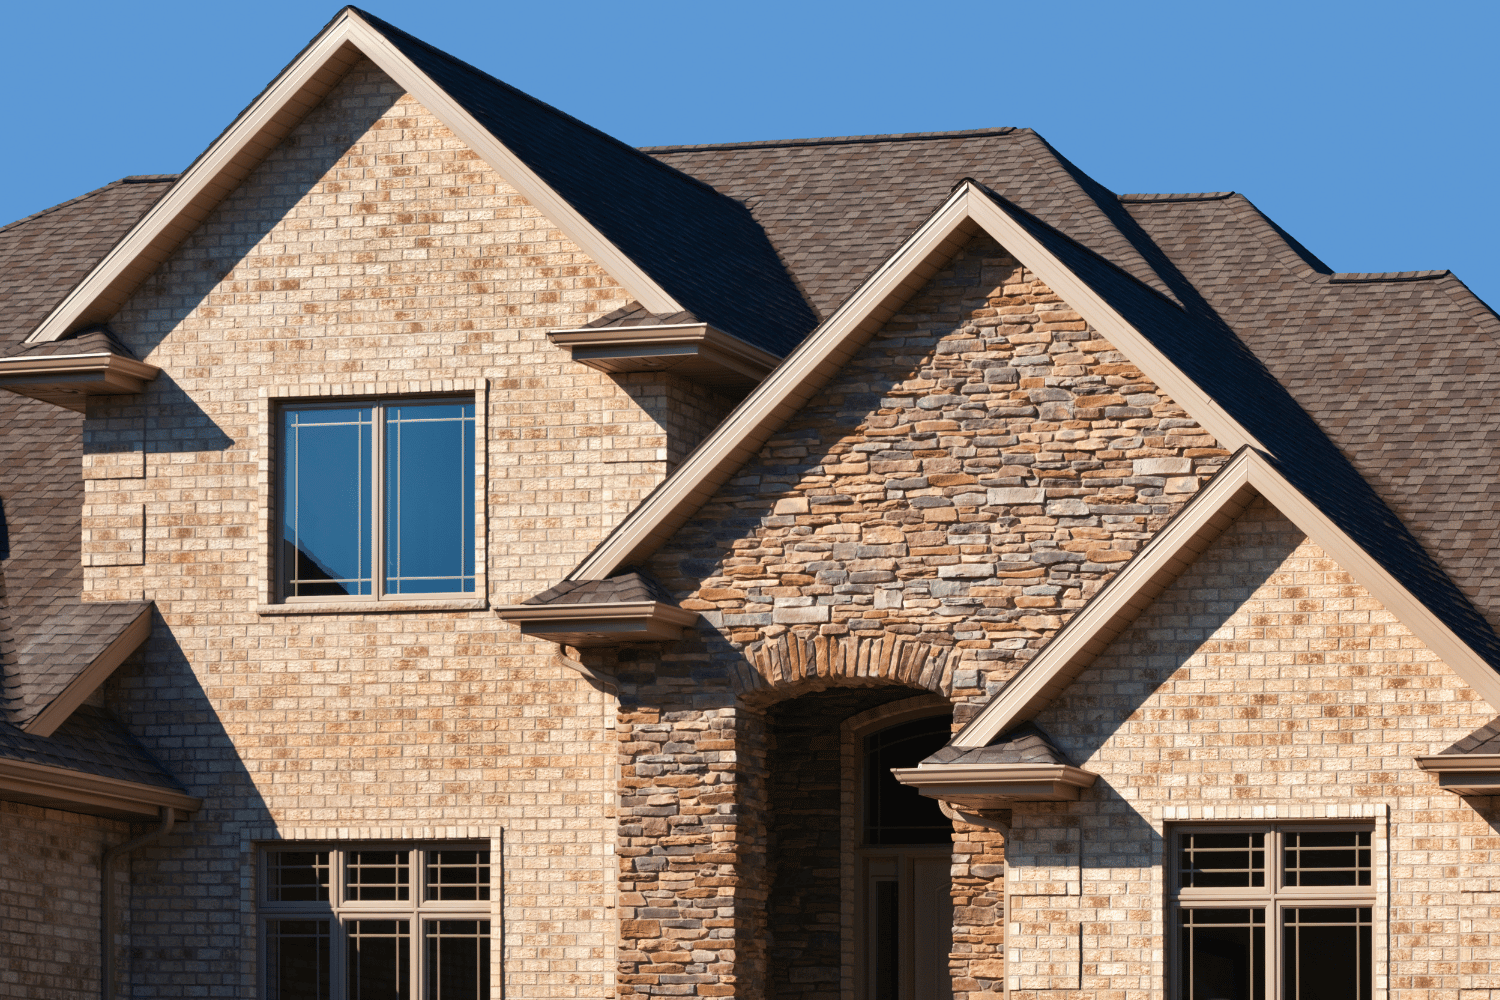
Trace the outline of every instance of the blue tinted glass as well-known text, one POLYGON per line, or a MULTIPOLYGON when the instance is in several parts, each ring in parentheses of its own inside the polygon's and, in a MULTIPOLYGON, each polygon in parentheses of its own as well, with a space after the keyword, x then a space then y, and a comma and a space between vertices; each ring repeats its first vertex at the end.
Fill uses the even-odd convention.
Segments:
POLYGON ((474 551, 474 413, 474 405, 448 402, 392 405, 386 409, 385 516, 385 590, 392 594, 473 592, 475 588, 474 551))
POLYGON ((287 580, 288 596, 322 596, 371 595, 372 589, 370 516, 372 509, 373 410, 369 407, 332 409, 287 409, 283 415, 283 445, 285 457, 281 479, 281 521, 283 533, 283 571, 287 580))

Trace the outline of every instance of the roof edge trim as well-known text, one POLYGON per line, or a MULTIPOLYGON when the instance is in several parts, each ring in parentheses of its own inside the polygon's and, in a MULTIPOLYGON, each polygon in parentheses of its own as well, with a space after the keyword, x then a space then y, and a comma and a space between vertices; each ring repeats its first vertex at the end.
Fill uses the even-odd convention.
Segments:
POLYGON ((953 746, 968 749, 981 747, 1019 723, 1033 718, 1080 675, 1087 665, 1155 599, 1229 523, 1248 503, 1247 492, 1261 495, 1308 536, 1494 708, 1500 706, 1500 674, 1278 471, 1262 453, 1246 447, 1127 564, 1124 569, 1049 642, 1042 650, 952 741, 953 746), (1202 540, 1217 522, 1213 536, 1202 540))
POLYGON ((361 56, 374 62, 440 120, 650 311, 667 314, 682 311, 682 306, 438 86, 352 8, 345 8, 209 147, 163 197, 53 310, 25 342, 53 342, 80 326, 105 320, 167 258, 336 84, 361 56))
POLYGON ((891 769, 897 780, 926 796, 969 809, 1005 809, 1015 802, 1034 801, 1070 801, 1078 799, 1082 790, 1093 787, 1099 775, 1071 765, 1047 763, 981 764, 924 764, 917 767, 891 769))
POLYGON ((151 632, 153 604, 147 603, 140 613, 46 706, 21 728, 30 735, 50 737, 73 713, 114 671, 125 659, 145 642, 151 632))
POLYGON ((682 638, 684 631, 700 621, 699 613, 657 601, 636 602, 584 603, 539 605, 509 605, 496 608, 500 619, 518 627, 524 635, 577 647, 616 645, 627 643, 671 641, 682 638))
POLYGON ((117 817, 157 817, 163 807, 173 808, 183 817, 200 810, 202 799, 169 789, 60 767, 0 757, 0 798, 69 811, 117 817))

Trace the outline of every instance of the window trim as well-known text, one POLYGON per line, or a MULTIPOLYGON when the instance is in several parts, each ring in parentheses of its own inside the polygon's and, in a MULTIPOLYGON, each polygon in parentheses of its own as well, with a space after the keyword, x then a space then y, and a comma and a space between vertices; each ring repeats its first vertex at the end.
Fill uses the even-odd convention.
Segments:
POLYGON ((415 996, 425 996, 425 924, 433 920, 470 920, 490 922, 490 979, 493 987, 501 938, 499 928, 502 889, 497 845, 488 839, 467 840, 311 841, 282 841, 259 845, 255 858, 253 895, 257 936, 255 981, 257 998, 268 997, 270 986, 269 922, 288 919, 327 920, 330 926, 330 998, 340 1000, 347 995, 348 934, 343 925, 349 920, 408 920, 408 967, 415 996), (428 851, 472 850, 489 852, 489 898, 477 900, 423 900, 427 883, 425 856, 428 851), (360 850, 407 853, 412 879, 408 900, 343 900, 347 879, 347 856, 360 850), (269 900, 271 856, 279 853, 327 851, 330 856, 329 900, 284 902, 269 900))
POLYGON ((257 446, 258 589, 252 610, 262 616, 338 613, 449 611, 484 611, 490 607, 487 569, 488 537, 488 379, 459 379, 431 382, 402 382, 336 386, 314 384, 290 385, 262 388, 257 416, 256 441, 257 446), (325 404, 330 407, 391 403, 399 400, 434 401, 446 398, 463 399, 474 405, 474 498, 475 592, 424 595, 287 597, 282 586, 280 522, 280 414, 287 406, 325 404))
POLYGON ((1382 950, 1380 940, 1381 823, 1374 819, 1351 817, 1336 820, 1292 819, 1261 821, 1238 820, 1173 822, 1165 830, 1164 886, 1166 898, 1164 930, 1168 998, 1186 1000, 1186 984, 1182 982, 1180 915, 1186 909, 1265 908, 1265 954, 1266 1000, 1282 1000, 1283 962, 1282 949, 1283 911, 1295 908, 1368 908, 1371 914, 1372 944, 1369 957, 1372 997, 1384 996, 1380 984, 1382 950), (1370 834, 1370 884, 1365 886, 1284 886, 1283 858, 1284 834, 1296 832, 1332 832, 1355 831, 1370 834), (1204 833, 1266 833, 1264 887, 1224 888, 1182 887, 1179 860, 1183 834, 1204 833))

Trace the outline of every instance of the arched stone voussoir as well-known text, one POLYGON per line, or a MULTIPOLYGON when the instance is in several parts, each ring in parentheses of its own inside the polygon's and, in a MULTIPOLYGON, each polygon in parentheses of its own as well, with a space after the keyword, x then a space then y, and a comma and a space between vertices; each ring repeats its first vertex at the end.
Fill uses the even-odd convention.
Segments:
POLYGON ((955 672, 959 666, 963 650, 950 643, 938 643, 890 632, 875 636, 830 636, 807 631, 792 631, 745 646, 743 654, 753 671, 742 671, 740 700, 753 705, 764 705, 824 688, 896 684, 928 690, 951 700, 955 672))

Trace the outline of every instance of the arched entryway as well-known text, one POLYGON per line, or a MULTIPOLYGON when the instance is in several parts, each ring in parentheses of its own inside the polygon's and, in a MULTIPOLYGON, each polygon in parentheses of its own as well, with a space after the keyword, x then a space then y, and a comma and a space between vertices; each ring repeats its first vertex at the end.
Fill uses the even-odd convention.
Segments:
POLYGON ((950 892, 951 824, 932 800, 923 799, 889 777, 890 767, 912 766, 947 742, 952 706, 941 697, 901 685, 824 690, 779 702, 766 710, 766 905, 764 918, 768 1000, 943 1000, 952 995, 948 961, 952 938, 952 905, 950 892))

